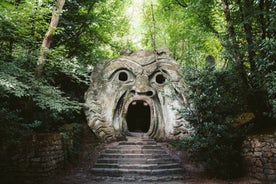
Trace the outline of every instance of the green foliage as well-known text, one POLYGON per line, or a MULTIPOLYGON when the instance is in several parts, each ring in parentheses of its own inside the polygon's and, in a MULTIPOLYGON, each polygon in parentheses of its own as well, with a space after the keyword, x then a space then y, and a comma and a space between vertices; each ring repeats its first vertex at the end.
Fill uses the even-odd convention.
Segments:
POLYGON ((75 111, 80 111, 81 107, 78 103, 71 100, 69 98, 63 97, 63 92, 61 92, 58 88, 51 86, 46 85, 40 82, 34 84, 37 86, 33 95, 33 100, 37 106, 41 108, 43 110, 47 110, 52 112, 51 114, 55 117, 56 117, 61 114, 59 113, 64 113, 70 111, 74 112, 75 111))
POLYGON ((276 51, 275 53, 276 48, 276 44, 275 40, 271 39, 266 39, 261 42, 259 46, 261 53, 256 59, 258 61, 256 67, 257 72, 253 74, 252 78, 253 84, 254 84, 256 89, 263 92, 267 98, 264 99, 264 100, 266 104, 266 108, 262 110, 262 113, 264 113, 264 115, 273 119, 276 119, 276 68, 275 63, 276 51))
POLYGON ((84 63, 94 63, 100 60, 108 58, 118 54, 122 48, 126 48, 127 44, 122 38, 124 34, 127 34, 128 30, 128 24, 125 17, 122 15, 126 1, 116 0, 100 0, 96 1, 92 0, 86 1, 74 1, 66 1, 65 9, 60 20, 58 33, 53 37, 53 46, 56 47, 61 45, 66 47, 64 54, 71 58, 76 57, 84 63))
POLYGON ((65 124, 61 127, 58 130, 62 136, 63 140, 64 150, 64 154, 65 160, 69 162, 73 162, 74 159, 78 157, 80 151, 81 143, 81 139, 80 141, 81 135, 81 128, 80 124, 74 123, 70 124, 65 124))
POLYGON ((38 80, 34 78, 34 73, 42 41, 49 26, 55 1, 51 0, 39 1, 35 0, 27 1, 10 1, 0 2, 0 95, 1 104, 0 107, 1 122, 1 144, 6 145, 11 142, 15 142, 34 131, 39 132, 57 131, 57 129, 65 123, 72 122, 80 122, 84 121, 84 116, 82 111, 83 105, 83 95, 88 86, 91 65, 104 58, 110 57, 118 54, 121 48, 124 48, 124 41, 120 39, 123 33, 127 32, 127 23, 122 15, 122 11, 124 8, 125 1, 114 0, 82 1, 66 1, 57 29, 54 30, 51 47, 46 53, 46 60, 43 72, 43 76, 38 80))
POLYGON ((79 114, 82 107, 82 104, 77 101, 71 99, 62 92, 59 88, 52 86, 46 81, 38 81, 34 79, 33 74, 17 66, 21 65, 17 62, 8 63, 4 62, 0 62, 0 92, 1 96, 0 98, 2 102, 0 106, 1 108, 1 131, 3 140, 2 145, 6 139, 5 144, 7 144, 18 141, 24 134, 28 134, 34 130, 47 131, 47 129, 43 130, 43 127, 47 124, 67 119, 68 114, 72 118, 79 114), (30 122, 34 122, 37 126, 33 126, 30 122), (41 122, 40 124, 36 122, 41 122))
MULTIPOLYGON (((235 116, 250 109, 258 116, 259 127, 263 127, 266 122, 275 122, 276 107, 275 38, 275 1, 252 1, 238 0, 228 1, 231 21, 226 19, 223 10, 222 1, 190 0, 153 0, 153 12, 149 3, 145 1, 142 12, 144 24, 139 28, 142 33, 143 48, 152 48, 152 38, 155 38, 157 47, 168 47, 172 52, 172 56, 186 67, 183 76, 186 81, 185 91, 189 104, 185 104, 187 108, 181 110, 188 120, 192 122, 195 128, 195 135, 181 144, 191 149, 192 158, 199 161, 204 161, 207 171, 217 177, 231 177, 239 174, 240 161, 239 150, 239 143, 243 134, 241 130, 234 129, 232 125, 235 116), (217 64, 219 70, 202 70, 209 55, 213 57, 217 64), (228 23, 233 25, 233 39, 227 27, 228 23), (238 67, 244 68, 244 79, 237 71, 238 67), (235 41, 236 49, 234 53, 231 42, 235 41), (153 13, 155 17, 155 23, 152 18, 153 13), (265 121, 259 117, 266 117, 265 121)), ((70 122, 80 122, 85 120, 81 111, 83 104, 83 95, 88 86, 91 66, 104 58, 115 57, 122 48, 133 47, 135 39, 131 40, 127 39, 129 24, 123 14, 126 7, 127 0, 74 0, 66 1, 58 26, 54 31, 51 47, 46 54, 47 58, 43 72, 43 76, 39 81, 34 78, 34 72, 42 41, 49 26, 54 0, 42 0, 14 1, 9 0, 0 2, 0 121, 1 145, 17 142, 20 138, 33 132, 57 131, 63 124, 70 122)))
MULTIPOLYGON (((222 12, 220 11, 220 5, 215 3, 212 1, 203 1, 199 0, 189 1, 181 1, 169 0, 171 1, 158 0, 154 5, 154 12, 156 20, 156 39, 157 47, 168 47, 172 53, 172 56, 184 65, 191 65, 204 66, 204 59, 209 55, 213 55, 217 61, 221 61, 221 52, 224 51, 217 33, 223 31, 224 20, 222 18, 222 12), (219 25, 215 23, 219 21, 219 25)), ((148 42, 149 36, 148 30, 144 39, 147 46, 151 43, 148 42)), ((144 20, 149 24, 151 21, 150 16, 144 20)))
POLYGON ((47 81, 38 81, 34 79, 31 73, 23 69, 16 66, 17 62, 9 63, 0 62, 0 81, 1 79, 0 88, 1 96, 9 98, 12 95, 19 98, 27 97, 32 99, 39 108, 57 113, 57 115, 63 112, 67 112, 68 110, 75 111, 80 111, 81 106, 78 102, 70 101, 67 97, 63 97, 63 92, 56 87, 54 87, 48 84, 47 81))
POLYGON ((244 68, 243 75, 240 79, 244 81, 244 89, 246 89, 250 95, 248 95, 248 104, 259 120, 260 129, 270 123, 270 126, 275 126, 275 104, 275 88, 271 86, 275 85, 275 54, 276 56, 275 47, 275 11, 272 10, 275 5, 275 2, 270 0, 266 1, 257 1, 235 0, 230 2, 229 3, 229 10, 230 18, 227 23, 233 26, 232 33, 232 39, 230 36, 229 30, 221 37, 226 49, 225 48, 226 53, 225 57, 229 60, 230 65, 235 66, 238 68, 244 68), (233 49, 233 45, 230 44, 234 41, 235 51, 233 49))
POLYGON ((230 178, 242 175, 242 165, 240 151, 240 146, 244 133, 245 133, 243 129, 238 129, 233 127, 234 120, 237 115, 245 110, 245 105, 244 96, 241 91, 241 85, 237 80, 237 76, 234 71, 230 70, 210 71, 212 70, 197 70, 189 68, 185 68, 184 77, 186 84, 185 91, 189 104, 184 104, 190 108, 181 109, 180 112, 193 124, 195 131, 192 136, 181 141, 180 146, 186 149, 188 149, 191 159, 203 163, 206 170, 211 176, 222 178, 230 178))
POLYGON ((42 123, 41 121, 35 120, 32 122, 25 122, 22 116, 21 115, 22 110, 20 109, 13 109, 9 108, 9 104, 6 102, 4 100, 0 107, 0 121, 1 125, 0 130, 1 137, 0 138, 0 147, 3 148, 9 145, 12 145, 18 143, 21 139, 23 137, 29 135, 34 132, 35 129, 39 127, 42 123))

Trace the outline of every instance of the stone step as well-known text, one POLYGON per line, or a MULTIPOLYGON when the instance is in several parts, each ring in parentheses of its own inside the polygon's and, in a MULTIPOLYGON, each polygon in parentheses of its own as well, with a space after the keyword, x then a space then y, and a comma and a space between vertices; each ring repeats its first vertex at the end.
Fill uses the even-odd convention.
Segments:
POLYGON ((104 153, 122 153, 120 154, 124 153, 128 154, 131 153, 135 153, 140 154, 138 153, 151 154, 166 154, 166 151, 159 149, 136 149, 138 148, 132 149, 122 149, 116 148, 118 149, 106 149, 103 151, 101 152, 104 153))
POLYGON ((101 158, 97 160, 97 163, 121 163, 142 164, 160 164, 169 163, 173 163, 177 162, 173 159, 169 157, 167 158, 158 159, 156 158, 135 158, 129 159, 107 158, 101 158))
POLYGON ((94 166, 94 168, 118 168, 133 169, 137 169, 135 168, 142 169, 163 169, 176 168, 180 168, 181 166, 177 163, 172 163, 154 164, 127 164, 109 163, 96 163, 94 166))
POLYGON ((135 153, 126 153, 122 154, 114 153, 103 153, 97 158, 116 158, 120 159, 120 158, 124 159, 141 158, 157 158, 161 159, 171 157, 167 154, 153 154, 139 153, 141 154, 135 153))
POLYGON ((142 137, 143 134, 137 134, 137 137, 128 137, 126 141, 121 141, 117 143, 111 145, 102 150, 99 154, 96 162, 91 170, 93 178, 102 182, 107 183, 116 181, 121 182, 148 182, 169 181, 182 180, 184 175, 183 169, 180 165, 177 160, 173 159, 157 142, 150 138, 142 137))
POLYGON ((154 141, 142 141, 140 142, 119 142, 118 146, 119 145, 156 145, 158 144, 154 141))
POLYGON ((163 150, 161 146, 159 145, 118 145, 115 147, 110 147, 107 149, 113 149, 117 150, 122 149, 122 150, 126 149, 130 150, 128 149, 156 149, 163 150))
POLYGON ((134 176, 124 177, 126 176, 120 177, 100 176, 95 176, 93 180, 94 180, 96 184, 98 181, 106 183, 119 182, 135 183, 142 182, 154 182, 152 183, 158 182, 175 181, 179 181, 182 183, 181 179, 182 180, 184 179, 182 175, 165 175, 161 176, 142 176, 144 177, 138 176, 134 176))
POLYGON ((176 174, 180 174, 183 172, 182 168, 177 168, 159 169, 142 169, 138 168, 134 169, 118 168, 92 168, 91 171, 98 176, 102 175, 103 176, 111 176, 115 177, 126 176, 136 176, 134 175, 142 176, 156 176, 165 175, 176 174))

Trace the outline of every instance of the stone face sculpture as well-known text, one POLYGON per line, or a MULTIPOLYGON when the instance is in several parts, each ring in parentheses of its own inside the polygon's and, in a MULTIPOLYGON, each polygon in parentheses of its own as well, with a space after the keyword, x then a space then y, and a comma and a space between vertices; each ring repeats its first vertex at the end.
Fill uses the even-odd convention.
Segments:
POLYGON ((89 126, 96 135, 102 140, 106 142, 121 139, 133 132, 144 132, 149 136, 156 139, 174 139, 184 135, 189 135, 191 128, 188 122, 178 113, 177 109, 182 108, 181 105, 185 98, 178 89, 181 84, 181 79, 178 72, 179 67, 175 61, 169 57, 168 51, 164 49, 160 49, 155 52, 145 51, 138 51, 128 56, 121 56, 117 58, 97 63, 92 72, 91 77, 91 83, 89 88, 85 95, 85 99, 87 107, 85 112, 89 126))

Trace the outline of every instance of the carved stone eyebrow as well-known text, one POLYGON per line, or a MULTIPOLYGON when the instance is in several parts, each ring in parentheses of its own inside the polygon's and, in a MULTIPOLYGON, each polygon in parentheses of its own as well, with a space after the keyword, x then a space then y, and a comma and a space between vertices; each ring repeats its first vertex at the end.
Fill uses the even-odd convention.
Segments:
POLYGON ((113 72, 109 75, 108 80, 111 80, 114 76, 115 75, 119 72, 122 71, 128 71, 126 72, 130 73, 135 76, 135 74, 130 70, 128 69, 130 68, 122 67, 120 68, 116 69, 118 70, 113 70, 113 72))
POLYGON ((125 69, 126 70, 134 74, 135 75, 140 72, 142 71, 142 67, 138 64, 133 61, 131 62, 128 61, 130 60, 120 60, 116 59, 118 60, 113 60, 109 61, 108 65, 104 68, 104 78, 109 79, 116 71, 125 69))
POLYGON ((169 75, 168 71, 165 70, 161 68, 159 68, 155 70, 149 75, 149 78, 152 78, 155 74, 160 73, 167 75, 169 75))

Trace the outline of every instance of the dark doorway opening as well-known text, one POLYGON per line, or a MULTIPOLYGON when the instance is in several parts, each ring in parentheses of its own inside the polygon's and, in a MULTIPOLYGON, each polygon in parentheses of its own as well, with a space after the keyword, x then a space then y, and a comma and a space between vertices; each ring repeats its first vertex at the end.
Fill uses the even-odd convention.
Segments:
POLYGON ((131 132, 144 132, 144 133, 148 132, 150 125, 150 119, 151 121, 150 112, 150 108, 148 104, 144 101, 135 101, 131 104, 129 105, 126 117, 127 124, 128 126, 128 130, 131 132))

